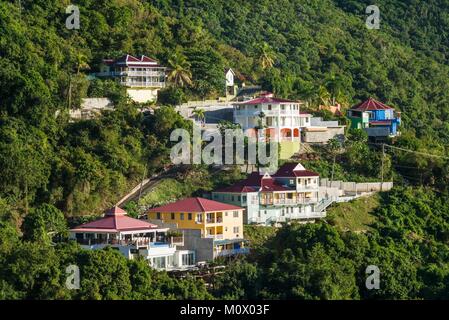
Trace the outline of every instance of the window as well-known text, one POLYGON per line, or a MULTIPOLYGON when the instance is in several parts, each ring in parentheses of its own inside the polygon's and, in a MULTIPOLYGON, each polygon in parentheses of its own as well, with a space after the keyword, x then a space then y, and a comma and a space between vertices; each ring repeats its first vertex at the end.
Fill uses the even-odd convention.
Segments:
POLYGON ((225 212, 225 216, 227 217, 228 216, 228 212, 225 212))
POLYGON ((239 212, 237 211, 233 211, 233 216, 234 218, 238 218, 239 216, 239 212))
POLYGON ((161 213, 159 212, 156 213, 156 218, 159 220, 161 220, 161 213))
POLYGON ((227 226, 226 228, 225 226, 224 231, 227 232, 228 230, 227 226))
POLYGON ((237 196, 237 199, 240 203, 241 199, 241 196, 237 196))
POLYGON ((182 255, 182 265, 185 266, 194 265, 195 261, 194 257, 194 253, 187 253, 182 255))
POLYGON ((175 213, 172 212, 171 215, 171 219, 174 220, 175 218, 175 213))
POLYGON ((192 220, 192 213, 188 213, 188 220, 192 220))
POLYGON ((200 213, 196 215, 197 220, 195 221, 199 222, 202 222, 203 220, 203 218, 201 213, 200 213))
POLYGON ((294 180, 292 179, 290 179, 289 182, 290 185, 293 185, 294 184, 294 180))
POLYGON ((245 202, 247 201, 247 197, 246 196, 242 196, 242 201, 245 202))
POLYGON ((233 227, 233 232, 235 233, 239 233, 239 227, 233 227))
POLYGON ((161 269, 166 267, 166 257, 156 257, 152 259, 154 260, 153 261, 152 266, 157 269, 161 269))
POLYGON ((268 110, 272 110, 272 105, 270 103, 268 106, 268 110))
POLYGON ((184 213, 180 213, 180 220, 184 220, 184 213))

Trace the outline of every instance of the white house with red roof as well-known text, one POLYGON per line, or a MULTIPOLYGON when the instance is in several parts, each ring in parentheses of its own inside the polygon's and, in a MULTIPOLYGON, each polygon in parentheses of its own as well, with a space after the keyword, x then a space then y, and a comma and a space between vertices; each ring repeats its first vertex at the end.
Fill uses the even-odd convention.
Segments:
POLYGON ((241 102, 234 103, 234 110, 233 115, 234 123, 239 124, 244 131, 246 136, 255 138, 259 141, 266 141, 264 142, 274 141, 279 142, 281 147, 280 159, 288 159, 299 150, 301 139, 301 128, 310 126, 311 115, 306 113, 300 113, 300 106, 302 102, 274 97, 272 93, 266 92, 262 92, 256 98, 241 102))
POLYGON ((299 219, 304 220, 312 220, 325 217, 325 206, 323 206, 324 199, 320 199, 319 184, 319 174, 306 169, 300 163, 286 163, 279 168, 275 174, 270 175, 266 172, 263 176, 257 172, 253 172, 246 179, 235 184, 212 192, 212 199, 219 201, 244 207, 246 210, 244 220, 245 223, 255 223, 268 225, 272 223, 282 222, 299 219))
POLYGON ((246 101, 234 103, 234 122, 240 125, 247 135, 255 137, 258 136, 261 141, 275 140, 276 141, 300 141, 300 131, 301 123, 300 102, 296 101, 278 98, 273 97, 273 93, 262 93, 259 97, 246 101))
POLYGON ((138 256, 143 256, 153 268, 166 270, 187 268, 194 264, 195 258, 195 252, 186 250, 177 250, 177 245, 183 245, 183 237, 171 237, 168 233, 168 228, 161 228, 154 224, 141 220, 129 217, 125 211, 118 207, 114 207, 106 212, 105 216, 97 220, 80 225, 70 230, 70 236, 69 238, 79 243, 84 249, 97 250, 110 246, 120 251, 127 259, 132 259, 138 256))
POLYGON ((156 100, 158 90, 165 87, 165 77, 166 67, 159 65, 158 61, 144 55, 137 57, 128 54, 116 59, 104 59, 99 72, 94 75, 98 77, 108 77, 116 79, 122 85, 127 87, 127 92, 134 101, 142 103, 156 100))

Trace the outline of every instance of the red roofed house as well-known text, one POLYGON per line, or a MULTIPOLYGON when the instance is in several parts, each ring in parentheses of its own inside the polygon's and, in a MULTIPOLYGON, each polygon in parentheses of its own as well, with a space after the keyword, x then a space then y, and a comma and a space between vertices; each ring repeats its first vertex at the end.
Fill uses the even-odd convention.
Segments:
POLYGON ((106 212, 105 216, 97 220, 80 225, 70 230, 70 239, 77 241, 83 248, 92 250, 99 249, 109 246, 118 249, 127 259, 132 259, 138 255, 144 256, 152 267, 159 269, 185 268, 190 266, 182 263, 189 260, 191 266, 194 261, 194 251, 177 250, 177 244, 183 245, 183 239, 178 237, 171 237, 167 234, 168 228, 161 228, 154 224, 127 216, 125 211, 118 207, 114 207, 106 212))
POLYGON ((278 169, 276 173, 271 176, 269 174, 261 175, 257 172, 253 172, 246 179, 235 184, 212 192, 212 198, 215 200, 244 207, 246 210, 244 218, 245 223, 269 224, 273 222, 281 222, 291 219, 310 219, 321 218, 325 216, 325 207, 321 203, 321 199, 319 199, 319 174, 305 169, 300 163, 286 163, 278 169))
POLYGON ((245 133, 249 137, 257 137, 259 141, 268 141, 272 140, 281 143, 281 159, 286 159, 298 151, 301 137, 300 133, 301 123, 311 119, 301 115, 300 110, 300 102, 296 101, 278 98, 273 97, 272 93, 263 92, 257 97, 248 101, 238 102, 234 103, 234 123, 240 124, 245 133))
POLYGON ((127 92, 134 101, 142 103, 156 100, 158 90, 165 87, 165 67, 159 65, 157 61, 144 55, 137 57, 130 55, 125 55, 115 60, 111 59, 105 59, 100 69, 100 72, 94 75, 98 77, 109 77, 117 79, 119 83, 127 87, 127 92))
POLYGON ((376 138, 380 138, 393 137, 399 135, 398 128, 401 121, 400 112, 396 112, 393 108, 378 101, 372 98, 371 98, 354 106, 348 111, 348 116, 351 121, 351 128, 359 129, 363 129, 367 132, 369 137, 376 138))
POLYGON ((243 235, 243 213, 244 209, 238 206, 228 204, 198 197, 194 197, 184 199, 158 207, 150 209, 147 214, 149 220, 160 225, 169 224, 175 224, 176 228, 183 231, 184 237, 184 245, 181 249, 191 250, 195 250, 198 261, 202 260, 206 261, 211 260, 219 256, 226 256, 243 253, 245 253, 249 250, 244 246, 245 241, 243 235))

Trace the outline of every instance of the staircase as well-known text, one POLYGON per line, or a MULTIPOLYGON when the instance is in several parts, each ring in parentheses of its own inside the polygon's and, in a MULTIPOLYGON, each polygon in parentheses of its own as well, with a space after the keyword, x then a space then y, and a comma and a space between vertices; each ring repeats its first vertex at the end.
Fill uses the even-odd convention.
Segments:
POLYGON ((325 211, 327 207, 333 203, 335 201, 336 201, 335 197, 331 197, 321 200, 315 207, 315 212, 321 212, 325 211))

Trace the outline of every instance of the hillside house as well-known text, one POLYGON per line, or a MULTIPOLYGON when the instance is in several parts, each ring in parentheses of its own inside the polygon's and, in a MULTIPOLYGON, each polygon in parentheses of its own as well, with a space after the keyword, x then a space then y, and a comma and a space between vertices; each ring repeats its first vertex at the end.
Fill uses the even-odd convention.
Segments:
POLYGON ((266 172, 263 176, 258 172, 253 172, 246 179, 235 184, 212 192, 212 199, 223 202, 243 207, 246 209, 244 218, 244 222, 249 224, 251 223, 267 225, 273 223, 284 222, 288 220, 312 220, 325 217, 325 209, 329 204, 326 199, 319 199, 319 174, 306 169, 300 163, 286 163, 278 169, 276 173, 271 176, 266 172))
POLYGON ((158 207, 150 209, 147 214, 148 221, 161 225, 174 224, 178 230, 183 231, 184 237, 184 245, 179 248, 189 250, 195 250, 197 261, 210 261, 221 256, 230 256, 238 254, 243 254, 248 252, 248 248, 245 247, 245 242, 243 232, 243 213, 244 209, 238 206, 228 204, 198 197, 194 197, 184 199, 158 207))
POLYGON ((165 87, 165 74, 166 68, 162 66, 155 60, 144 55, 137 57, 128 54, 116 59, 109 59, 103 60, 103 63, 100 68, 100 72, 95 74, 96 77, 114 78, 122 85, 127 87, 127 91, 130 97, 136 102, 143 103, 157 100, 157 93, 160 89, 165 87))
POLYGON ((109 246, 117 250, 128 259, 132 259, 138 256, 143 256, 153 268, 166 270, 190 268, 195 262, 195 252, 187 250, 178 250, 177 245, 183 245, 183 237, 170 237, 167 232, 169 228, 161 228, 156 225, 141 220, 128 217, 126 212, 118 207, 114 207, 106 212, 105 216, 97 220, 86 223, 69 230, 69 239, 78 242, 83 249, 94 250, 102 249, 109 246))
POLYGON ((240 125, 246 136, 257 138, 257 140, 266 142, 273 141, 279 142, 281 146, 281 158, 286 159, 290 157, 299 150, 300 140, 300 129, 301 125, 300 102, 296 101, 278 98, 273 97, 273 93, 262 93, 259 97, 246 101, 234 103, 234 115, 233 113, 234 122, 240 125))
POLYGON ((394 137, 400 134, 398 128, 401 122, 401 116, 400 112, 396 112, 393 108, 382 103, 372 98, 371 98, 354 106, 348 111, 348 116, 351 121, 351 128, 360 129, 364 129, 371 139, 384 139, 390 137, 394 137))

